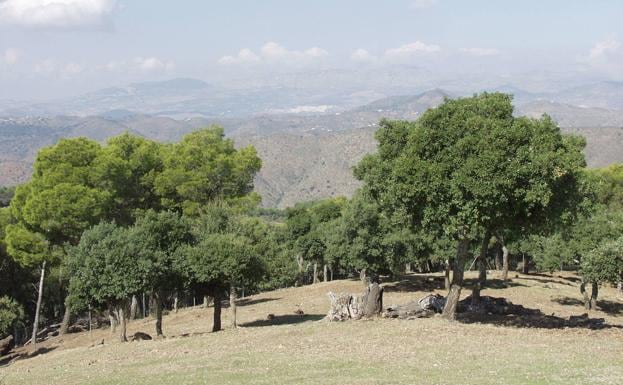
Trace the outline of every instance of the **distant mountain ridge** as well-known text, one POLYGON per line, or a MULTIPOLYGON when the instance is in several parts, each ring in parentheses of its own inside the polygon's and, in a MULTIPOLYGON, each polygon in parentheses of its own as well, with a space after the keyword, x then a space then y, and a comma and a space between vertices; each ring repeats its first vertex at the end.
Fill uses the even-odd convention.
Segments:
MULTIPOLYGON (((177 140, 183 135, 195 129, 215 124, 223 125, 228 136, 233 138, 238 146, 253 144, 263 161, 263 166, 255 181, 256 191, 262 195, 266 207, 286 207, 300 201, 343 195, 350 196, 359 185, 352 175, 352 167, 366 154, 375 151, 374 133, 381 118, 415 120, 428 108, 437 106, 453 94, 438 88, 415 95, 403 95, 386 97, 348 110, 317 114, 267 114, 249 117, 188 117, 180 119, 154 114, 147 114, 121 108, 107 110, 95 116, 79 117, 32 117, 0 118, 0 185, 12 185, 26 181, 30 176, 32 163, 39 148, 50 145, 64 137, 86 136, 99 141, 126 131, 164 142, 177 140)), ((516 105, 516 114, 537 117, 547 113, 560 123, 564 131, 584 135, 588 143, 586 151, 589 167, 599 167, 623 160, 623 112, 618 110, 582 107, 556 102, 538 100, 516 105)), ((211 85, 191 82, 181 82, 180 87, 189 87, 202 91, 210 89, 211 85)))

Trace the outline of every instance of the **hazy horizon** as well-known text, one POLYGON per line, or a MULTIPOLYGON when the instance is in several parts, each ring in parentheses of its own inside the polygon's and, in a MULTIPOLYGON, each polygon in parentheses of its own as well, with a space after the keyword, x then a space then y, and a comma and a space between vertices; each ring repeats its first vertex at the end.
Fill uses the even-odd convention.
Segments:
POLYGON ((476 91, 492 86, 509 85, 533 91, 555 88, 557 82, 571 86, 585 82, 623 79, 623 28, 617 19, 623 12, 623 3, 611 0, 594 2, 578 1, 525 1, 515 4, 489 1, 407 0, 381 4, 370 1, 312 2, 272 1, 254 2, 235 1, 215 5, 199 1, 188 1, 181 4, 159 1, 90 0, 0 0, 0 100, 46 100, 68 97, 103 88, 139 82, 179 78, 197 78, 222 87, 259 87, 278 86, 286 80, 295 87, 305 88, 305 74, 314 74, 316 84, 328 83, 340 88, 354 84, 362 90, 375 88, 372 80, 358 74, 382 74, 414 78, 413 71, 400 73, 400 68, 417 68, 422 79, 412 88, 422 90, 437 86, 476 91), (297 76, 303 79, 285 80, 297 76))

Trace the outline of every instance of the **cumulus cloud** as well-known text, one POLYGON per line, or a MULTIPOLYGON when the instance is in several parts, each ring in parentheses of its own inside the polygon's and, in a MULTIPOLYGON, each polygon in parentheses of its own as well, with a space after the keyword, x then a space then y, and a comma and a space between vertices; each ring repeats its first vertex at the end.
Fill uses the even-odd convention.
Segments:
POLYGON ((117 0, 0 0, 0 24, 28 27, 61 28, 94 27, 100 27, 106 25, 110 20, 111 15, 115 11, 117 0))
POLYGON ((437 2, 437 0, 414 0, 411 4, 411 8, 414 9, 425 9, 433 7, 437 2))
POLYGON ((218 62, 223 65, 255 63, 264 62, 290 64, 295 64, 304 63, 309 60, 322 58, 330 55, 327 51, 318 47, 312 47, 302 51, 294 50, 290 50, 276 42, 270 41, 263 45, 260 49, 258 54, 254 53, 251 49, 245 48, 239 51, 237 55, 227 55, 220 58, 218 62))
POLYGON ((155 71, 170 70, 174 68, 175 64, 170 61, 166 62, 158 58, 154 57, 145 57, 147 58, 140 57, 136 57, 133 61, 137 69, 144 71, 155 71))
POLYGON ((494 56, 499 54, 499 50, 492 48, 462 48, 461 47, 460 52, 471 55, 476 56, 494 56))
POLYGON ((366 50, 361 48, 360 48, 351 53, 351 60, 361 62, 368 62, 375 61, 377 58, 366 50))
POLYGON ((437 45, 433 44, 426 44, 420 41, 417 41, 412 43, 406 44, 399 47, 386 50, 385 54, 389 57, 403 57, 421 53, 433 53, 441 51, 441 47, 437 45))
POLYGON ((223 57, 219 59, 219 63, 227 65, 228 64, 232 64, 249 63, 256 62, 260 61, 260 57, 254 53, 254 52, 247 48, 244 48, 239 51, 237 55, 233 56, 228 55, 223 57))
POLYGON ((13 65, 17 63, 20 57, 20 53, 17 49, 11 48, 7 48, 0 56, 0 62, 1 62, 7 65, 13 65))
POLYGON ((132 60, 110 61, 105 66, 100 66, 99 69, 103 69, 107 71, 114 72, 139 71, 144 72, 153 72, 174 70, 175 66, 175 62, 162 59, 155 57, 139 57, 132 58, 132 60))

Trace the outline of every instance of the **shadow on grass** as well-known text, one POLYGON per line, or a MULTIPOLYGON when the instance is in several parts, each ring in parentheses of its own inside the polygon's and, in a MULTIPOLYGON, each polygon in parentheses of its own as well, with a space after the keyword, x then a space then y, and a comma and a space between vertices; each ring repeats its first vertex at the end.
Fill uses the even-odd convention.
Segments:
MULTIPOLYGON (((535 272, 531 272, 528 276, 533 276, 545 278, 544 280, 540 280, 539 282, 559 282, 555 280, 561 280, 568 281, 574 283, 579 283, 581 282, 581 278, 577 277, 572 277, 554 276, 550 274, 539 273, 535 272)), ((521 279, 530 279, 527 277, 522 275, 521 279)))
POLYGON ((510 304, 503 312, 490 313, 484 312, 463 312, 457 314, 457 320, 462 323, 470 324, 473 323, 488 324, 500 326, 523 328, 558 329, 570 328, 583 329, 623 329, 623 325, 607 324, 603 318, 590 318, 586 313, 579 316, 572 316, 567 318, 559 317, 554 314, 548 315, 544 314, 541 310, 537 309, 526 308, 521 305, 510 304))
POLYGON ((568 297, 556 297, 558 298, 554 298, 550 301, 563 305, 568 306, 584 306, 584 302, 581 300, 576 298, 568 297))
POLYGON ((623 312, 623 303, 613 301, 605 300, 598 300, 597 303, 597 307, 607 314, 614 315, 622 314, 623 312))
POLYGON ((18 360, 28 359, 53 351, 58 347, 54 347, 39 347, 36 351, 32 352, 28 351, 24 351, 19 353, 10 353, 4 356, 0 357, 0 367, 8 365, 18 360))
MULTIPOLYGON (((527 287, 527 285, 517 282, 510 280, 505 281, 501 279, 492 278, 488 278, 484 286, 485 288, 494 289, 502 289, 512 287, 527 287)), ((477 284, 478 280, 477 278, 464 279, 466 287, 473 287, 477 284)))
POLYGON ((284 325, 297 324, 306 322, 311 321, 316 321, 320 320, 326 316, 324 315, 316 314, 295 315, 277 315, 270 319, 258 320, 245 323, 238 325, 244 327, 260 327, 278 325, 284 325))
POLYGON ((242 299, 238 299, 235 303, 239 306, 248 306, 266 302, 267 302, 279 300, 282 298, 260 298, 256 299, 248 298, 244 298, 242 299))
MULTIPOLYGON (((598 309, 610 315, 614 315, 623 314, 623 303, 613 301, 605 300, 598 300, 597 305, 598 309)), ((584 306, 584 302, 580 299, 569 297, 558 297, 551 300, 562 305, 573 306, 584 306)))
POLYGON ((445 286, 443 276, 436 276, 416 275, 418 276, 409 275, 407 276, 400 276, 397 281, 391 282, 384 285, 383 286, 385 292, 405 292, 426 291, 431 292, 435 290, 443 290, 445 286))

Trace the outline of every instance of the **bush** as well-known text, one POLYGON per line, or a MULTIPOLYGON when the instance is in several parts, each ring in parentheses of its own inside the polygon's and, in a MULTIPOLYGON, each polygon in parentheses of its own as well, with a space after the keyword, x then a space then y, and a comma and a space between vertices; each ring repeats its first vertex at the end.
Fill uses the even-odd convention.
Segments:
POLYGON ((2 296, 4 297, 0 297, 0 338, 4 338, 12 332, 12 328, 17 325, 20 325, 24 318, 25 317, 23 307, 13 299, 6 296, 2 296))

